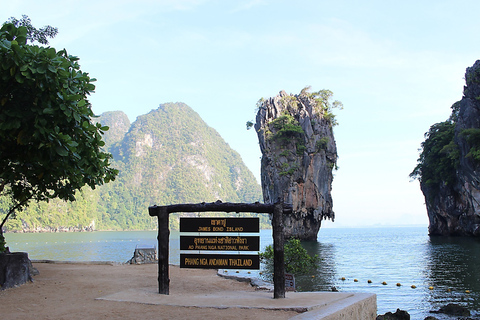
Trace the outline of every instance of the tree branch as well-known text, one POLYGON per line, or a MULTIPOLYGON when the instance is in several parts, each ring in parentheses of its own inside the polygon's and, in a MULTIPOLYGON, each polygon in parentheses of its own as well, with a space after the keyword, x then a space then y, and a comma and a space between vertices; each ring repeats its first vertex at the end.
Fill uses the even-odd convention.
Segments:
POLYGON ((29 201, 33 196, 33 194, 24 200, 20 202, 12 208, 10 210, 5 217, 0 225, 0 235, 3 235, 3 228, 6 222, 12 213, 19 208, 29 201))

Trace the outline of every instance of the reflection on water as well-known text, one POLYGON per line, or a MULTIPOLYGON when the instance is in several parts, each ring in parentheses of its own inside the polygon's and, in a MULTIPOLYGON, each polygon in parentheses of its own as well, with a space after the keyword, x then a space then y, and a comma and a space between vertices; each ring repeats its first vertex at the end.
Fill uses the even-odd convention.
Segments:
MULTIPOLYGON (((321 230, 317 242, 306 242, 302 243, 310 254, 318 254, 321 259, 318 272, 312 275, 297 277, 297 283, 302 291, 329 291, 333 287, 342 292, 368 292, 377 294, 378 313, 382 314, 400 308, 409 312, 412 319, 423 319, 429 315, 431 310, 437 310, 442 306, 449 303, 457 303, 466 307, 476 315, 480 313, 480 239, 429 237, 425 228, 378 228, 376 229, 329 229, 321 230), (411 285, 417 286, 414 290, 411 285), (384 280, 388 285, 383 285, 384 280)), ((441 315, 435 315, 439 319, 452 319, 441 315)))
POLYGON ((331 291, 336 284, 335 277, 336 273, 335 262, 335 246, 331 243, 325 243, 314 241, 306 241, 302 242, 302 246, 307 250, 308 254, 312 256, 316 254, 319 258, 319 265, 315 273, 310 275, 298 276, 296 278, 296 282, 297 290, 302 291, 331 291))
POLYGON ((480 239, 476 239, 461 237, 445 237, 431 236, 428 246, 425 273, 425 278, 426 284, 433 286, 434 290, 429 290, 428 295, 425 296, 425 302, 437 308, 448 303, 457 303, 467 307, 467 309, 480 311, 480 239), (467 289, 471 294, 466 294, 467 289))
POLYGON ((303 288, 312 288, 316 290, 329 290, 333 287, 340 291, 347 292, 368 292, 377 294, 378 313, 393 312, 398 308, 406 310, 412 315, 412 319, 420 318, 420 312, 424 313, 423 307, 418 306, 416 302, 423 292, 420 290, 414 290, 409 287, 413 284, 420 288, 423 281, 422 271, 424 267, 425 245, 429 241, 424 228, 385 228, 359 229, 353 228, 351 229, 325 229, 320 231, 317 243, 305 243, 305 247, 310 250, 315 247, 321 259, 319 271, 314 277, 302 277, 301 284, 303 288), (384 281, 388 285, 382 285, 384 281), (397 282, 402 286, 396 286, 397 282))
MULTIPOLYGON (((296 278, 297 286, 303 291, 330 291, 333 286, 344 292, 368 292, 377 294, 378 314, 394 311, 398 308, 409 311, 412 319, 423 319, 429 315, 429 311, 438 309, 442 305, 453 302, 466 306, 478 316, 480 308, 480 240, 468 238, 438 237, 428 237, 427 228, 355 228, 335 229, 322 229, 316 242, 303 242, 304 246, 310 254, 319 254, 320 264, 316 273, 296 278), (410 285, 415 285, 417 289, 412 289, 410 285), (388 285, 381 285, 385 281, 388 285)), ((27 251, 31 259, 69 260, 73 261, 94 260, 125 262, 131 258, 137 245, 157 245, 156 231, 128 231, 122 232, 59 233, 27 234, 5 234, 7 242, 12 251, 27 251)), ((170 263, 179 264, 179 232, 172 232, 170 236, 170 263)), ((261 249, 272 243, 271 230, 261 230, 261 249)))

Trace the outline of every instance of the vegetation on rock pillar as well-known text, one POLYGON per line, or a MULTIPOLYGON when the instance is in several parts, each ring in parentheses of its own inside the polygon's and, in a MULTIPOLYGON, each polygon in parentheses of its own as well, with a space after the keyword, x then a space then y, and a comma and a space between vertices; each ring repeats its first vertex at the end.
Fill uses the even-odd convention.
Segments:
POLYGON ((459 153, 458 148, 454 142, 454 137, 455 123, 448 119, 447 121, 435 124, 431 126, 429 131, 425 135, 425 140, 422 144, 422 151, 418 159, 418 164, 409 176, 413 178, 417 179, 422 183, 435 189, 439 188, 440 184, 452 184, 455 179, 455 171, 458 163, 459 153))
POLYGON ((115 179, 118 171, 110 167, 111 155, 103 151, 102 135, 109 128, 98 124, 92 124, 93 112, 86 96, 95 90, 94 79, 80 69, 78 58, 67 54, 66 50, 57 51, 53 48, 27 44, 28 30, 25 26, 16 27, 13 23, 5 23, 0 30, 0 141, 0 196, 5 197, 9 200, 8 209, 0 226, 0 231, 7 219, 18 210, 26 207, 30 200, 45 201, 56 198, 75 201, 75 192, 85 186, 93 188, 115 179))

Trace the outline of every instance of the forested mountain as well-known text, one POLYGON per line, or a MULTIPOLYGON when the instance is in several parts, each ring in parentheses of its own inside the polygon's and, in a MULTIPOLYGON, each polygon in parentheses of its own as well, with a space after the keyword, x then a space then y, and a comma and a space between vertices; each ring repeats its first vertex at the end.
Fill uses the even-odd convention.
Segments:
MULTIPOLYGON (((131 125, 125 113, 118 111, 105 113, 95 120, 110 127, 104 138, 107 150, 114 155, 113 166, 121 171, 115 181, 94 190, 86 189, 77 195, 77 201, 72 203, 55 200, 45 203, 32 203, 28 209, 18 214, 18 219, 10 219, 7 230, 45 231, 63 229, 103 230, 152 229, 156 228, 156 220, 148 216, 148 207, 152 205, 164 205, 180 203, 212 202, 218 200, 226 202, 249 202, 262 201, 261 188, 250 171, 244 164, 239 154, 230 148, 217 132, 206 124, 194 110, 182 103, 166 103, 147 114, 140 116, 131 125)), ((173 229, 178 223, 178 219, 171 217, 170 222, 173 229)), ((262 217, 262 221, 266 222, 268 218, 262 217)))

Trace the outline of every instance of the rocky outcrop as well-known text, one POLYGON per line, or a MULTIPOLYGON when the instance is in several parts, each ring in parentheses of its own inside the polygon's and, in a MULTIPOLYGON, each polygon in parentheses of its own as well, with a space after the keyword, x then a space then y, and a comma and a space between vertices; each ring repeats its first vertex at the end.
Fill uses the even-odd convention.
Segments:
POLYGON ((376 320, 410 320, 410 316, 408 312, 403 310, 397 309, 395 313, 389 312, 388 312, 383 315, 378 315, 376 318, 376 320))
POLYGON ((425 182, 421 182, 421 189, 424 194, 429 218, 429 233, 433 235, 455 235, 480 236, 480 160, 479 152, 480 142, 480 59, 472 67, 467 68, 465 77, 466 83, 462 100, 456 104, 457 111, 454 107, 453 116, 455 123, 454 143, 458 151, 455 173, 454 183, 445 183, 432 187, 425 182))
POLYGON ((14 287, 23 284, 27 282, 32 281, 31 267, 31 263, 26 252, 15 252, 13 253, 0 253, 0 290, 2 290, 14 287))
POLYGON ((146 264, 155 263, 158 261, 157 256, 156 248, 154 247, 137 247, 134 252, 134 256, 129 260, 126 262, 129 264, 146 264))
POLYGON ((332 169, 336 166, 337 152, 332 126, 334 119, 330 111, 328 98, 323 99, 316 93, 312 94, 303 90, 299 95, 289 95, 282 90, 278 96, 259 102, 259 108, 256 118, 255 129, 257 133, 262 154, 261 167, 261 181, 265 203, 274 203, 280 199, 293 205, 293 214, 285 217, 285 236, 308 240, 316 240, 322 219, 334 219, 333 204, 331 194, 331 187, 333 178, 332 169))
POLYGON ((452 303, 442 306, 439 310, 435 311, 430 311, 431 313, 444 314, 455 316, 470 316, 471 312, 466 308, 460 305, 452 303))

